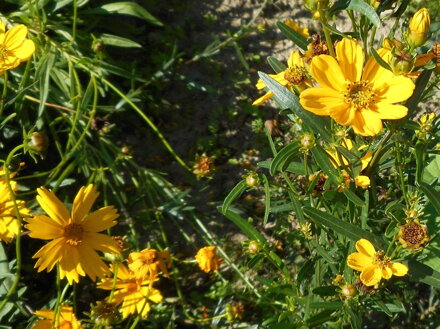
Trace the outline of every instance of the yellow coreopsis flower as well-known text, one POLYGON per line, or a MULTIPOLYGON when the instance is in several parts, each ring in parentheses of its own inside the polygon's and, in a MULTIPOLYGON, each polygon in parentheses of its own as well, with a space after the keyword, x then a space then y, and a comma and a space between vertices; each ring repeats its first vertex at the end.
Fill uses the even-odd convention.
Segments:
POLYGON ((320 87, 306 89, 300 95, 300 103, 307 110, 318 115, 331 117, 340 124, 344 126, 351 125, 356 133, 365 136, 375 136, 382 130, 382 119, 393 120, 402 118, 407 115, 408 110, 405 106, 394 104, 406 100, 412 95, 415 85, 409 78, 402 76, 396 76, 390 71, 382 67, 371 56, 363 68, 364 57, 362 49, 356 40, 344 39, 336 45, 336 59, 328 55, 321 55, 313 58, 311 65, 311 74, 320 87))
POLYGON ((38 189, 37 200, 41 207, 48 215, 36 215, 32 218, 26 219, 27 223, 26 228, 30 230, 29 236, 37 239, 51 240, 36 253, 32 258, 39 258, 35 265, 39 272, 45 269, 50 272, 56 264, 59 264, 61 278, 66 277, 70 285, 74 281, 79 283, 79 276, 88 275, 93 281, 98 277, 103 277, 110 272, 108 267, 101 259, 95 250, 112 253, 119 253, 117 242, 107 235, 98 233, 117 224, 115 220, 118 216, 116 209, 112 206, 103 207, 89 214, 92 206, 99 194, 93 185, 89 185, 80 189, 73 202, 71 214, 63 203, 57 198, 53 192, 43 187, 38 189))
POLYGON ((347 261, 348 266, 353 269, 361 272, 360 279, 363 284, 367 286, 374 286, 379 283, 382 278, 386 279, 390 279, 392 275, 399 276, 407 275, 408 269, 404 264, 392 262, 390 258, 385 255, 384 251, 376 251, 373 245, 367 239, 361 239, 356 242, 355 246, 358 252, 353 253, 348 256, 347 261))
POLYGON ((69 306, 63 305, 61 308, 59 315, 55 321, 53 327, 52 325, 54 317, 54 311, 48 309, 44 309, 36 311, 33 313, 39 317, 45 318, 45 320, 38 320, 32 328, 33 329, 52 329, 50 328, 59 329, 82 329, 81 323, 77 320, 73 312, 73 308, 69 306))
POLYGON ((131 271, 133 271, 138 279, 148 279, 152 282, 156 277, 160 271, 167 277, 169 277, 168 268, 172 267, 171 266, 171 258, 169 250, 160 251, 153 249, 148 249, 148 248, 138 252, 133 252, 129 254, 128 259, 128 265, 131 271))
POLYGON ((3 71, 12 69, 18 66, 22 62, 27 60, 31 57, 35 50, 35 46, 32 40, 25 39, 28 31, 26 26, 22 25, 17 25, 6 32, 6 24, 0 20, 0 75, 3 71))
MULTIPOLYGON (((115 291, 111 302, 117 305, 122 304, 119 310, 122 314, 123 318, 127 318, 131 314, 139 313, 143 317, 147 316, 151 308, 149 301, 156 303, 161 302, 163 298, 159 290, 152 288, 151 285, 150 280, 146 279, 137 279, 137 275, 131 271, 123 264, 119 264, 117 271, 117 279, 115 291)), ((113 286, 113 278, 106 278, 96 286, 101 289, 112 290, 113 286)))
POLYGON ((414 14, 414 15, 410 20, 408 28, 407 40, 415 47, 423 45, 427 38, 431 22, 429 12, 426 8, 422 8, 414 14))
MULTIPOLYGON (((16 217, 16 212, 12 198, 7 184, 4 178, 5 172, 0 169, 0 241, 9 242, 19 233, 19 223, 16 217)), ((29 209, 26 208, 24 201, 17 200, 17 205, 21 216, 28 216, 30 213, 29 209)), ((16 182, 11 180, 10 182, 12 190, 16 191, 16 182)))
POLYGON ((222 259, 217 255, 216 250, 216 246, 208 246, 200 249, 197 253, 195 257, 200 269, 207 273, 218 270, 219 266, 220 263, 222 259))
MULTIPOLYGON (((287 62, 288 68, 280 73, 272 75, 268 75, 282 85, 288 87, 295 85, 298 89, 303 90, 308 86, 312 86, 310 79, 307 78, 307 72, 304 61, 299 52, 291 52, 291 53, 287 62)), ((259 106, 267 100, 274 96, 273 91, 268 91, 265 95, 254 101, 252 105, 259 106)), ((260 78, 255 86, 260 90, 266 88, 265 84, 260 78)))

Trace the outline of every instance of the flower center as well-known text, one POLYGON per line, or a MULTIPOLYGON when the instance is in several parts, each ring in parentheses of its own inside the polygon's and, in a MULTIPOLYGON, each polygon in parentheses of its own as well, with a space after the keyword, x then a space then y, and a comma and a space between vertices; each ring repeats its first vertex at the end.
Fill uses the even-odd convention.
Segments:
POLYGON ((346 90, 343 94, 345 99, 344 98, 345 103, 349 103, 355 106, 357 110, 363 109, 367 107, 375 101, 376 94, 372 91, 372 87, 368 80, 364 81, 355 82, 347 84, 346 90))
POLYGON ((73 223, 68 225, 64 227, 64 232, 63 236, 67 239, 67 244, 69 244, 73 246, 76 246, 82 243, 84 229, 83 229, 82 225, 73 223))
POLYGON ((0 60, 1 62, 5 62, 5 60, 8 56, 8 50, 2 45, 0 45, 0 60))
POLYGON ((402 239, 406 242, 413 245, 417 245, 422 243, 425 242, 427 236, 425 231, 421 225, 415 222, 410 222, 403 227, 403 230, 402 239))
POLYGON ((153 251, 148 251, 143 253, 142 261, 144 265, 151 265, 155 263, 156 263, 157 259, 157 252, 153 251))
POLYGON ((284 78, 291 83, 297 85, 304 81, 306 77, 305 75, 304 68, 300 66, 296 65, 293 66, 286 69, 284 74, 284 78))
POLYGON ((388 265, 391 261, 391 259, 387 256, 385 256, 385 252, 383 251, 378 251, 374 254, 373 258, 372 263, 382 269, 388 265))

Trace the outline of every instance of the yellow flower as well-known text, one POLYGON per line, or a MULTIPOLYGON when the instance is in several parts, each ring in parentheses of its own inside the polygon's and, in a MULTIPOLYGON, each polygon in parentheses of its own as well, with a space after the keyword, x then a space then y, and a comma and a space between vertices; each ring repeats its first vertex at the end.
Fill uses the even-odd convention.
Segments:
POLYGON ((309 33, 309 31, 307 27, 303 27, 298 23, 294 21, 290 18, 289 18, 283 23, 295 31, 307 38, 310 36, 309 33))
POLYGON ((216 253, 216 246, 208 246, 200 249, 197 253, 195 257, 199 266, 201 270, 207 273, 218 270, 221 259, 216 253))
POLYGON ((40 317, 45 318, 45 320, 38 320, 35 324, 32 329, 82 329, 80 322, 76 318, 73 312, 73 308, 69 306, 63 305, 61 308, 59 315, 56 320, 52 328, 52 323, 54 316, 54 311, 46 309, 43 309, 35 312, 34 314, 40 317))
MULTIPOLYGON (((329 154, 335 168, 339 167, 348 166, 349 162, 344 156, 338 154, 337 149, 330 149, 325 151, 329 154)), ((358 175, 355 179, 355 185, 364 188, 368 188, 370 185, 370 180, 368 176, 362 175, 358 175)), ((360 158, 361 164, 361 173, 367 167, 371 160, 373 154, 371 150, 369 150, 360 158)), ((353 142, 349 139, 344 137, 341 141, 341 146, 350 151, 353 147, 353 142)), ((367 145, 363 145, 357 149, 360 151, 367 148, 367 145)), ((346 179, 346 185, 348 186, 350 183, 350 179, 349 175, 346 179)))
MULTIPOLYGON (((402 118, 407 115, 407 108, 402 105, 395 105, 394 103, 403 102, 411 96, 415 87, 411 79, 401 76, 396 76, 391 72, 382 67, 371 56, 363 69, 363 62, 364 58, 362 49, 355 40, 344 39, 336 45, 337 60, 329 55, 322 55, 312 58, 311 73, 315 80, 320 84, 321 88, 310 88, 302 92, 300 96, 300 103, 307 110, 318 115, 331 117, 340 124, 344 126, 351 125, 356 133, 365 136, 375 136, 382 130, 382 120, 386 119, 393 120, 402 118)), ((384 55, 383 51, 379 50, 379 55, 384 55)))
MULTIPOLYGON (((138 279, 135 273, 131 271, 123 264, 119 264, 117 271, 117 279, 115 291, 111 302, 117 305, 122 304, 119 311, 122 313, 123 318, 127 318, 131 314, 139 313, 143 317, 147 316, 151 308, 149 301, 156 303, 161 302, 163 298, 159 290, 152 288, 149 280, 138 279)), ((112 290, 113 284, 113 278, 105 278, 96 286, 101 289, 112 290)))
POLYGON ((166 269, 171 267, 171 259, 170 254, 168 250, 160 251, 153 249, 145 249, 139 252, 133 252, 129 254, 128 259, 128 265, 131 271, 136 272, 136 278, 141 279, 148 279, 152 282, 157 276, 159 271, 162 271, 166 277, 169 277, 168 269, 166 269))
POLYGON ((382 278, 386 279, 390 279, 392 275, 399 276, 407 275, 408 269, 404 264, 391 262, 391 259, 385 255, 384 251, 376 251, 373 245, 367 239, 359 239, 355 245, 358 252, 353 253, 348 256, 347 261, 348 266, 353 269, 361 272, 360 279, 363 284, 367 286, 374 286, 379 283, 382 278))
POLYGON ((18 66, 22 62, 27 60, 31 57, 35 50, 35 46, 32 40, 25 39, 27 34, 27 27, 23 25, 19 25, 15 26, 6 32, 6 24, 0 20, 0 73, 4 72, 3 71, 12 69, 18 66))
MULTIPOLYGON (((9 242, 19 233, 19 225, 18 221, 16 217, 16 213, 9 189, 5 179, 4 178, 5 172, 0 168, 0 233, 0 241, 9 242)), ((17 200, 17 205, 21 216, 26 216, 30 214, 30 210, 25 207, 25 202, 17 200)), ((10 182, 11 186, 14 191, 16 190, 16 182, 11 180, 10 182)))
MULTIPOLYGON (((290 56, 287 62, 288 68, 280 73, 273 75, 268 75, 282 85, 288 87, 295 85, 298 89, 302 90, 311 85, 311 81, 307 77, 307 71, 305 66, 304 61, 299 52, 291 52, 290 56)), ((274 96, 273 91, 268 91, 267 93, 258 99, 253 102, 253 106, 259 106, 267 100, 274 96)), ((265 84, 260 78, 255 86, 260 90, 266 88, 265 84)))
POLYGON ((416 47, 423 45, 427 38, 431 22, 429 12, 426 8, 422 8, 414 14, 414 16, 410 19, 409 24, 408 30, 407 39, 409 43, 416 47))
POLYGON ((96 233, 107 229, 117 224, 115 220, 118 216, 116 209, 112 206, 107 206, 88 214, 94 202, 99 194, 93 185, 89 185, 80 189, 73 202, 71 214, 63 203, 57 198, 53 192, 43 187, 38 189, 37 200, 41 207, 48 215, 36 215, 32 218, 26 219, 28 223, 25 227, 30 230, 29 236, 33 238, 52 240, 40 249, 32 258, 39 258, 35 265, 39 272, 45 269, 50 272, 58 262, 60 269, 61 278, 66 277, 70 285, 74 281, 79 283, 79 276, 88 275, 93 281, 98 277, 102 277, 109 272, 107 265, 102 261, 95 250, 112 253, 119 253, 117 242, 107 235, 96 233))

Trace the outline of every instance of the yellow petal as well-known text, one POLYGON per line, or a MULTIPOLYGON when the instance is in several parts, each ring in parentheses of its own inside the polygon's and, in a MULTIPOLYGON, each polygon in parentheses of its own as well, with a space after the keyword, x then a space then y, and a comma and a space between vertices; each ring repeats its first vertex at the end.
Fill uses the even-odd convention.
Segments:
POLYGON ((82 225, 85 231, 92 232, 99 232, 107 229, 116 225, 118 223, 114 220, 119 217, 116 209, 112 206, 108 206, 100 209, 91 213, 84 218, 82 222, 82 225))
POLYGON ((386 80, 382 81, 382 84, 377 78, 374 89, 374 92, 377 96, 378 102, 389 103, 389 104, 406 101, 412 94, 415 86, 411 79, 404 76, 397 76, 386 74, 387 76, 386 80))
POLYGON ((81 244, 78 249, 81 265, 87 275, 95 282, 97 276, 101 278, 110 273, 110 272, 107 266, 101 259, 97 253, 91 248, 85 244, 81 244))
POLYGON ((406 116, 408 111, 408 110, 405 106, 401 105, 394 105, 386 103, 377 103, 375 109, 381 119, 385 119, 394 120, 400 119, 406 116))
POLYGON ((269 91, 261 97, 256 100, 251 104, 254 106, 259 106, 267 100, 274 96, 273 92, 269 91))
POLYGON ((0 34, 4 34, 6 30, 6 23, 1 20, 0 21, 0 34))
POLYGON ((352 125, 351 124, 355 116, 356 110, 352 105, 351 107, 348 103, 343 105, 347 108, 343 108, 339 110, 334 110, 331 112, 331 116, 335 121, 344 126, 352 125))
MULTIPOLYGON (((362 76, 362 80, 367 80, 372 83, 377 80, 383 83, 377 84, 380 86, 389 78, 394 77, 394 74, 390 71, 384 68, 377 63, 373 56, 371 56, 366 63, 363 72, 362 76)), ((392 55, 391 51, 384 48, 380 48, 382 49, 377 50, 378 55, 388 63, 392 59, 392 55)))
POLYGON ((14 50, 22 45, 23 42, 26 37, 27 33, 27 27, 23 24, 15 26, 6 32, 4 42, 5 48, 9 51, 14 50))
POLYGON ((160 292, 159 290, 152 288, 151 290, 150 288, 150 293, 148 298, 152 301, 156 303, 160 303, 163 299, 163 297, 160 292))
POLYGON ((381 280, 382 276, 381 270, 377 266, 373 265, 361 272, 360 279, 364 285, 369 286, 373 286, 377 284, 381 280))
POLYGON ((361 175, 356 177, 355 178, 355 182, 356 186, 366 189, 367 188, 370 186, 370 178, 367 176, 361 175))
POLYGON ((84 232, 83 237, 83 243, 89 247, 93 249, 103 251, 103 252, 118 253, 120 252, 118 245, 116 241, 110 237, 106 235, 98 233, 84 232))
POLYGON ((361 239, 357 241, 355 245, 357 251, 362 254, 366 256, 372 257, 375 255, 376 251, 372 243, 366 239, 361 239))
POLYGON ((55 239, 63 236, 63 231, 64 233, 63 227, 49 217, 44 215, 36 215, 32 218, 27 219, 28 224, 24 226, 30 230, 29 236, 33 238, 42 239, 55 239))
POLYGON ((53 192, 43 187, 37 189, 38 195, 36 198, 42 209, 55 221, 64 226, 68 223, 70 216, 68 211, 65 205, 57 198, 53 192))
POLYGON ((287 60, 288 67, 300 66, 302 67, 304 66, 302 58, 298 51, 292 51, 290 54, 288 61, 287 60))
POLYGON ((320 85, 320 86, 328 88, 339 91, 342 91, 347 81, 339 65, 336 60, 332 56, 326 55, 318 55, 320 56, 313 57, 311 65, 311 74, 320 85))
POLYGON ((325 115, 330 115, 334 111, 339 111, 347 109, 349 106, 349 104, 344 103, 344 99, 341 93, 329 88, 310 88, 303 91, 300 95, 300 104, 307 110, 315 114, 324 116, 325 115))
POLYGON ((31 40, 24 40, 23 44, 19 47, 11 51, 12 54, 22 62, 30 58, 35 51, 35 45, 33 41, 31 40))
POLYGON ((392 263, 389 266, 393 274, 393 275, 398 276, 402 276, 406 275, 408 271, 408 267, 406 265, 399 263, 392 263))
POLYGON ((92 206, 99 194, 96 190, 95 185, 89 185, 86 187, 81 187, 74 200, 72 208, 72 219, 74 223, 80 223, 89 212, 92 206))
POLYGON ((339 64, 343 74, 346 78, 352 82, 360 81, 362 73, 363 63, 364 58, 361 46, 354 40, 345 38, 336 45, 336 53, 339 64))
POLYGON ((34 267, 38 268, 38 272, 42 271, 47 268, 48 273, 52 270, 56 263, 58 263, 62 256, 62 249, 64 245, 64 238, 59 238, 48 243, 39 250, 32 258, 39 258, 36 263, 34 267))
POLYGON ((369 136, 374 136, 378 134, 382 129, 383 127, 382 122, 378 113, 374 111, 367 109, 360 111, 360 113, 363 116, 365 124, 365 129, 368 133, 369 131, 369 136))
MULTIPOLYGON (((371 150, 369 150, 360 158, 361 164, 361 171, 365 169, 368 165, 372 159, 373 153, 371 150)), ((361 149, 361 147, 358 149, 359 151, 365 148, 367 147, 367 145, 363 145, 363 148, 361 149)))
POLYGON ((384 267, 381 274, 384 279, 390 279, 392 276, 392 270, 388 267, 384 267))
POLYGON ((372 259, 371 257, 364 254, 358 253, 351 253, 347 258, 347 265, 351 268, 355 270, 362 271, 366 268, 372 265, 372 259))

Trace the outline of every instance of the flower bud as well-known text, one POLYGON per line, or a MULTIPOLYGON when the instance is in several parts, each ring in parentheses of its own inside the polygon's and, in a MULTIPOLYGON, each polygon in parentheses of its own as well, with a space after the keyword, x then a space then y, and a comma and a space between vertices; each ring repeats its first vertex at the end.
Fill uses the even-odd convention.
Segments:
POLYGON ((44 132, 33 132, 28 136, 28 140, 27 144, 29 148, 30 149, 35 152, 40 153, 41 153, 47 150, 49 144, 49 140, 47 134, 44 132))
POLYGON ((345 284, 345 285, 341 287, 341 293, 345 298, 349 298, 353 297, 356 293, 357 291, 355 287, 353 285, 349 284, 345 284))
POLYGON ((261 245, 256 241, 252 240, 254 241, 250 241, 248 245, 248 251, 250 254, 254 254, 258 253, 261 249, 261 245))
POLYGON ((422 8, 417 12, 414 15, 410 20, 408 30, 407 39, 409 43, 416 47, 423 45, 427 38, 430 26, 430 17, 429 12, 426 8, 422 8))
POLYGON ((247 186, 252 188, 258 185, 259 183, 259 178, 257 174, 255 173, 251 173, 246 176, 245 181, 247 186))

